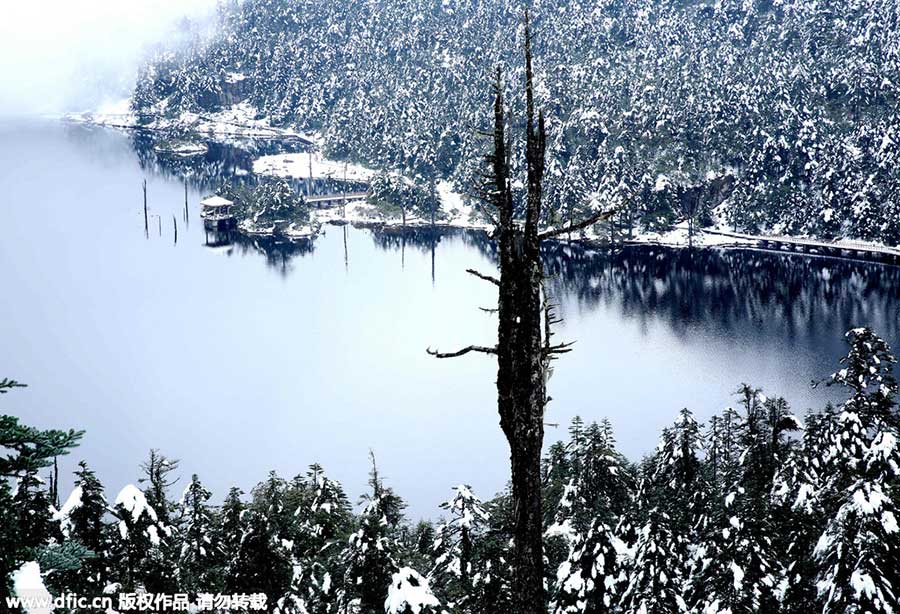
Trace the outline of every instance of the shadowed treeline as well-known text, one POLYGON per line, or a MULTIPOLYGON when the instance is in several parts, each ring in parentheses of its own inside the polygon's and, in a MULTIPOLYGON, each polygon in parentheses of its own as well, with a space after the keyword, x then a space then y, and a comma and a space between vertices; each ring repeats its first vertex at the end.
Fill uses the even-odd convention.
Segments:
POLYGON ((897 288, 900 283, 900 268, 867 262, 767 252, 747 249, 677 249, 654 246, 633 246, 610 252, 590 249, 574 244, 557 243, 544 250, 554 296, 561 297, 564 306, 575 301, 580 308, 593 309, 601 305, 614 305, 628 318, 660 318, 681 334, 711 326, 727 332, 749 327, 757 335, 771 335, 789 339, 810 335, 821 337, 825 331, 840 331, 862 322, 875 322, 888 338, 896 338, 900 321, 900 298, 897 288))

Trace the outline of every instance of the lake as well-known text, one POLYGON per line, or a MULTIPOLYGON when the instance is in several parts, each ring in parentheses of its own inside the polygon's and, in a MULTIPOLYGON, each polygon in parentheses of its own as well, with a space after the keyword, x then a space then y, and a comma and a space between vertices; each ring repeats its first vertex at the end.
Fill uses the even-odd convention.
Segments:
MULTIPOLYGON (((313 244, 207 235, 200 222, 198 203, 223 176, 245 177, 254 156, 297 146, 260 142, 240 147, 215 145, 200 160, 173 160, 155 155, 143 135, 59 122, 0 122, 0 293, 0 374, 30 385, 1 398, 0 409, 33 426, 86 429, 84 443, 61 466, 67 472, 83 457, 96 469, 110 497, 139 477, 139 465, 152 447, 181 460, 181 487, 197 472, 219 499, 232 484, 248 490, 272 469, 289 478, 316 461, 343 484, 353 501, 364 491, 371 448, 389 485, 408 501, 410 517, 434 517, 453 484, 467 482, 485 499, 503 487, 508 475, 508 453, 496 415, 495 363, 483 354, 445 361, 427 357, 425 349, 492 343, 497 320, 477 308, 494 306, 495 288, 465 273, 466 268, 492 270, 492 245, 481 233, 375 230, 330 226, 313 244), (149 232, 145 235, 141 182, 147 178, 149 232)), ((837 391, 809 386, 836 369, 847 327, 869 325, 895 345, 900 341, 900 268, 877 264, 746 250, 682 250, 645 246, 610 252, 557 243, 546 249, 551 295, 559 305, 558 340, 576 340, 574 351, 558 360, 550 385, 548 442, 565 436, 566 425, 576 413, 588 420, 611 419, 623 453, 635 460, 652 449, 660 432, 683 406, 691 408, 701 420, 737 401, 733 391, 744 381, 786 398, 797 411, 823 406, 837 391)))

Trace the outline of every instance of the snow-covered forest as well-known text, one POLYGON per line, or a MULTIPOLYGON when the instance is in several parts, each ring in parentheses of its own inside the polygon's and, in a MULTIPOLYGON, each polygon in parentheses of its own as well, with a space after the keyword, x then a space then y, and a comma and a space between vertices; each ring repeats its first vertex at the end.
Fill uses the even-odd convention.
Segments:
MULTIPOLYGON (((548 114, 547 202, 550 217, 576 217, 582 208, 619 204, 629 193, 640 195, 618 213, 616 222, 628 230, 661 230, 688 216, 743 231, 900 242, 898 85, 900 80, 900 9, 895 1, 781 0, 542 0, 533 2, 538 103, 548 114)), ((431 178, 450 178, 463 193, 472 187, 485 144, 477 132, 488 120, 490 72, 497 62, 507 66, 514 123, 522 116, 521 67, 515 60, 521 40, 521 3, 494 0, 473 2, 412 0, 317 2, 310 0, 221 0, 216 35, 195 35, 188 45, 157 50, 140 73, 131 104, 143 123, 222 111, 320 136, 329 155, 399 172, 427 187, 431 178)))
MULTIPOLYGON (((900 423, 890 347, 867 328, 847 332, 848 352, 837 371, 821 384, 843 388, 845 401, 798 418, 785 401, 743 384, 734 405, 702 424, 685 408, 662 434, 655 452, 635 464, 618 452, 611 424, 572 421, 568 438, 547 448, 543 464, 544 532, 549 612, 563 613, 891 613, 900 610, 900 530, 897 519, 900 496, 900 423)), ((344 489, 316 463, 290 480, 272 473, 247 494, 236 488, 214 497, 198 477, 157 451, 151 451, 134 484, 108 492, 86 462, 79 463, 72 490, 62 487, 70 481, 54 474, 55 457, 76 451, 83 432, 42 431, 0 415, 0 531, 0 594, 39 589, 53 594, 184 593, 195 603, 206 594, 265 594, 270 611, 299 614, 366 613, 494 613, 508 611, 511 508, 507 491, 483 502, 465 485, 450 488, 438 522, 405 519, 403 498, 380 478, 374 455, 368 490, 354 506, 344 489)), ((29 394, 12 381, 1 381, 0 393, 29 394)))

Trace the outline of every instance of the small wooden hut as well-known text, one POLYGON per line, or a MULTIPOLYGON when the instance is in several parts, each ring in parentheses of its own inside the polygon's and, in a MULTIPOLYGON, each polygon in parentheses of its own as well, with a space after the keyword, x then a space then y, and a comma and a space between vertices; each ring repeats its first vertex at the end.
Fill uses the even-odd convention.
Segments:
POLYGON ((217 195, 213 195, 200 201, 201 209, 200 215, 204 220, 205 227, 217 230, 230 228, 234 226, 236 221, 233 209, 234 202, 217 195))

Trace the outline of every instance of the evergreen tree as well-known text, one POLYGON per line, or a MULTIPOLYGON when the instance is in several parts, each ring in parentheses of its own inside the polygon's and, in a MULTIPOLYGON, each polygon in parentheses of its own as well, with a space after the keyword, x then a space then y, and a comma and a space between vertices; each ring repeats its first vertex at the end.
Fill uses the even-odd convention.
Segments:
POLYGON ((721 525, 726 513, 724 502, 729 494, 734 491, 740 480, 740 452, 738 443, 741 420, 740 416, 734 409, 729 407, 719 416, 712 416, 707 437, 708 445, 705 465, 707 479, 710 486, 710 512, 711 520, 721 525))
POLYGON ((387 614, 442 614, 441 604, 431 591, 429 585, 428 580, 413 569, 408 567, 403 567, 392 575, 388 589, 383 611, 387 614))
POLYGON ((591 423, 585 430, 580 445, 574 445, 572 454, 577 459, 573 464, 577 469, 578 489, 584 509, 575 508, 576 526, 581 530, 585 530, 595 517, 608 524, 614 523, 623 513, 630 503, 633 487, 632 478, 627 460, 617 450, 611 424, 606 418, 599 423, 591 423))
POLYGON ((682 552, 686 549, 685 539, 672 530, 673 522, 663 510, 654 509, 649 512, 647 521, 639 531, 633 555, 626 565, 628 581, 622 597, 621 606, 622 612, 626 614, 674 614, 688 611, 684 596, 684 560, 682 552))
POLYGON ((778 550, 783 556, 779 597, 784 614, 803 614, 817 609, 813 549, 824 527, 824 509, 812 489, 812 485, 822 483, 821 471, 825 469, 823 455, 828 437, 824 433, 827 426, 833 422, 834 409, 829 404, 823 415, 811 412, 805 419, 803 433, 799 445, 776 475, 772 494, 773 512, 778 528, 776 533, 780 542, 778 550))
POLYGON ((199 592, 214 593, 219 580, 217 572, 221 559, 219 545, 213 542, 214 523, 211 511, 208 504, 211 494, 202 484, 195 473, 184 491, 180 505, 182 516, 181 520, 180 545, 178 564, 179 590, 193 595, 199 592))
POLYGON ((897 588, 900 584, 900 530, 897 519, 900 511, 889 485, 900 476, 900 449, 897 438, 893 433, 881 432, 864 452, 860 475, 848 491, 834 517, 830 519, 813 552, 820 569, 817 584, 822 613, 828 614, 846 613, 851 614, 876 613, 890 614, 896 611, 898 601, 897 588))
POLYGON ((369 482, 373 492, 366 497, 367 502, 359 518, 357 530, 350 535, 342 557, 346 568, 344 583, 347 593, 343 598, 357 604, 362 614, 379 614, 384 607, 391 578, 400 568, 395 559, 397 548, 395 532, 402 518, 403 501, 381 482, 374 456, 371 454, 372 466, 369 482))
POLYGON ((828 445, 824 464, 827 471, 818 487, 827 522, 813 552, 818 569, 817 581, 818 597, 823 612, 893 612, 896 604, 896 587, 900 585, 900 533, 896 519, 896 499, 891 490, 900 476, 900 452, 897 448, 897 420, 894 397, 898 388, 891 372, 895 361, 887 344, 867 328, 849 330, 847 337, 851 349, 842 361, 844 368, 831 376, 830 382, 847 387, 852 394, 836 418, 837 423, 824 431, 828 445))
POLYGON ((180 538, 175 521, 174 507, 168 496, 169 490, 179 480, 170 475, 178 469, 179 461, 167 457, 155 449, 151 449, 148 460, 140 466, 145 475, 138 482, 145 484, 144 493, 148 505, 156 513, 159 530, 159 540, 152 540, 145 564, 144 582, 148 591, 154 593, 174 593, 178 587, 176 583, 178 568, 179 551, 177 542, 180 538))
POLYGON ((613 535, 610 527, 598 519, 585 533, 579 535, 572 547, 568 559, 560 565, 557 574, 558 588, 550 610, 553 614, 607 614, 615 611, 624 578, 619 560, 620 556, 625 550, 625 545, 613 535))
POLYGON ((249 594, 266 593, 269 604, 275 604, 289 589, 292 577, 291 554, 293 543, 288 539, 291 514, 285 511, 284 500, 286 484, 272 471, 268 479, 254 488, 252 505, 241 520, 243 532, 235 561, 231 567, 226 583, 226 591, 249 594))
POLYGON ((246 525, 246 506, 242 500, 243 491, 235 487, 231 487, 225 499, 219 514, 219 521, 216 528, 216 542, 221 550, 224 561, 222 581, 227 589, 235 585, 237 570, 236 565, 246 525))
POLYGON ((702 463, 704 451, 704 441, 698 424, 689 409, 682 409, 673 427, 664 430, 652 462, 651 474, 644 488, 642 504, 648 509, 659 508, 669 520, 671 529, 683 542, 692 542, 695 536, 704 532, 708 519, 708 498, 709 487, 705 479, 702 463))
POLYGON ((810 577, 815 576, 816 608, 824 612, 890 612, 898 580, 896 573, 899 542, 891 490, 897 478, 896 441, 894 402, 896 387, 892 374, 893 358, 886 343, 867 329, 853 329, 846 334, 851 349, 842 361, 845 367, 829 378, 829 383, 846 386, 851 396, 837 411, 827 411, 821 416, 807 422, 808 427, 800 449, 802 456, 790 463, 776 481, 775 496, 782 505, 789 504, 800 520, 788 539, 791 548, 785 599, 794 612, 811 600, 810 577), (794 579, 803 589, 795 591, 788 587, 794 579))
POLYGON ((59 579, 54 579, 55 585, 62 589, 84 595, 95 595, 101 593, 109 579, 109 537, 104 517, 109 509, 102 484, 93 471, 89 469, 85 461, 80 461, 76 472, 75 487, 63 506, 54 517, 60 523, 66 539, 82 545, 86 548, 89 554, 78 569, 63 573, 59 579))
MULTIPOLYGON (((543 497, 545 501, 544 510, 544 526, 550 526, 558 519, 559 505, 563 500, 566 488, 569 486, 574 470, 572 463, 577 459, 571 458, 569 449, 575 440, 571 438, 568 444, 561 441, 555 443, 550 446, 543 463, 543 497)), ((580 428, 581 420, 577 415, 573 420, 573 428, 577 419, 580 428)))
POLYGON ((110 530, 110 556, 113 563, 113 577, 125 592, 133 592, 139 588, 147 588, 148 577, 153 577, 157 570, 151 559, 151 552, 160 546, 166 527, 161 523, 155 510, 148 502, 143 492, 134 485, 129 484, 119 492, 110 511, 116 519, 110 530))
POLYGON ((451 516, 438 526, 436 537, 433 541, 433 549, 435 558, 434 567, 428 577, 433 580, 435 588, 447 603, 453 603, 459 606, 466 603, 472 592, 473 577, 477 569, 476 557, 480 538, 490 519, 480 499, 473 494, 469 486, 461 485, 454 487, 454 497, 440 505, 451 516))
MULTIPOLYGON (((783 399, 766 399, 760 391, 745 384, 739 390, 745 413, 736 428, 736 454, 728 454, 737 460, 736 468, 729 462, 724 468, 736 481, 719 510, 694 555, 690 581, 693 603, 706 612, 729 611, 733 614, 775 610, 776 606, 776 586, 780 572, 776 547, 777 531, 772 515, 771 496, 775 474, 779 466, 787 459, 790 449, 786 434, 798 428, 798 423, 783 399)), ((731 430, 734 426, 733 417, 723 420, 731 430)))
MULTIPOLYGON (((51 531, 52 524, 49 496, 42 488, 38 472, 42 469, 52 465, 56 457, 67 454, 78 445, 83 435, 83 431, 42 430, 22 425, 16 417, 0 415, 0 449, 3 453, 0 457, 0 603, 10 594, 9 581, 11 573, 24 563, 39 558, 41 548, 51 531), (11 488, 9 480, 15 481, 15 488, 11 488)), ((24 385, 5 378, 0 381, 0 395, 24 385)))
POLYGON ((300 502, 294 513, 297 523, 297 530, 293 542, 293 577, 289 591, 279 602, 279 612, 288 613, 318 612, 323 614, 337 611, 344 570, 340 559, 341 545, 349 533, 352 517, 348 500, 340 484, 326 476, 320 464, 312 464, 309 469, 303 490, 312 494, 300 502))

